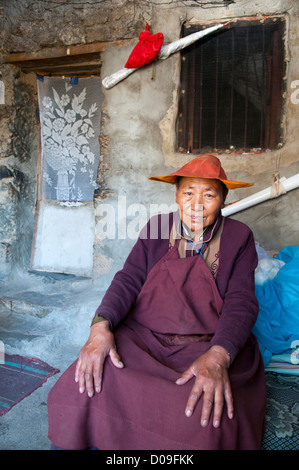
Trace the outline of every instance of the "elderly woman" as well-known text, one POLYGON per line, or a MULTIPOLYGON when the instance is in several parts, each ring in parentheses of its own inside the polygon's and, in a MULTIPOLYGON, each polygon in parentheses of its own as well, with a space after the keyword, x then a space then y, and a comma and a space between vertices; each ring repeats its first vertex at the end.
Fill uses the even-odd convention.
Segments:
POLYGON ((49 422, 49 437, 55 447, 69 449, 83 449, 93 447, 104 450, 175 450, 260 449, 263 437, 266 394, 264 368, 257 343, 251 332, 257 317, 258 306, 254 291, 254 271, 258 263, 252 231, 241 222, 223 217, 221 212, 228 189, 249 186, 245 183, 228 180, 218 158, 212 155, 200 155, 174 173, 152 179, 176 185, 176 200, 179 212, 153 217, 141 233, 124 266, 115 276, 95 314, 88 339, 81 351, 78 359, 60 378, 48 396, 49 422))

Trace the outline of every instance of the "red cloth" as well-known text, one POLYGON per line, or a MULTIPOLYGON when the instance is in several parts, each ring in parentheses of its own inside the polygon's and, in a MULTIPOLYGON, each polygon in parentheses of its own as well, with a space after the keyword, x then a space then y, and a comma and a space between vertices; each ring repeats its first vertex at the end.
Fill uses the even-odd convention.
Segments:
POLYGON ((126 68, 136 68, 144 66, 150 62, 156 57, 160 50, 164 40, 164 35, 160 32, 153 35, 148 31, 148 23, 146 26, 146 30, 140 33, 139 37, 139 41, 132 51, 125 65, 126 68))
POLYGON ((266 395, 264 369, 257 343, 251 335, 230 368, 230 378, 233 392, 235 416, 232 421, 228 419, 224 410, 220 428, 213 428, 211 419, 206 429, 200 426, 202 402, 201 398, 191 418, 186 418, 184 411, 194 380, 182 386, 175 385, 175 381, 190 364, 210 347, 210 341, 182 342, 182 337, 177 344, 168 341, 168 334, 173 332, 181 335, 214 333, 222 313, 223 302, 212 275, 201 256, 179 259, 176 245, 151 269, 130 315, 115 331, 116 345, 125 365, 124 369, 116 369, 108 359, 105 364, 102 392, 89 399, 86 393, 81 396, 74 381, 75 362, 61 377, 51 391, 48 398, 49 422, 49 438, 54 445, 68 449, 83 449, 89 447, 96 447, 102 450, 210 450, 241 449, 254 450, 260 448, 263 436, 266 395))

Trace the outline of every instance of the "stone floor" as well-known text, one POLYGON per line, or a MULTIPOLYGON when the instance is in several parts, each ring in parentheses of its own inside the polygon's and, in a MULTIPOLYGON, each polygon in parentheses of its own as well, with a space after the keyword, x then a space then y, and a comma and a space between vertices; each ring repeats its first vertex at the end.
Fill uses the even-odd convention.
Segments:
POLYGON ((47 407, 46 405, 48 393, 60 375, 77 357, 81 347, 88 337, 90 322, 99 303, 105 289, 95 285, 90 279, 49 275, 39 276, 32 274, 28 274, 27 278, 15 279, 10 282, 3 282, 0 286, 0 339, 4 344, 5 351, 9 354, 18 354, 39 359, 62 371, 51 377, 39 388, 16 405, 7 413, 0 418, 0 450, 49 450, 50 443, 47 437, 48 427, 47 407))

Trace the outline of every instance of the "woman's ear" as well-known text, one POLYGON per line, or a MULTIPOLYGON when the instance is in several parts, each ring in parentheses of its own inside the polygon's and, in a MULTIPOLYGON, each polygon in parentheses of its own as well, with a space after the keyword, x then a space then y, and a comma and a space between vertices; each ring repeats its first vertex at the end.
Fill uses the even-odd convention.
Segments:
POLYGON ((221 208, 224 208, 225 204, 225 201, 228 193, 228 189, 225 187, 223 191, 223 202, 221 206, 221 208))
POLYGON ((176 201, 177 203, 177 198, 180 185, 180 179, 182 178, 178 177, 177 176, 175 185, 176 187, 176 201))

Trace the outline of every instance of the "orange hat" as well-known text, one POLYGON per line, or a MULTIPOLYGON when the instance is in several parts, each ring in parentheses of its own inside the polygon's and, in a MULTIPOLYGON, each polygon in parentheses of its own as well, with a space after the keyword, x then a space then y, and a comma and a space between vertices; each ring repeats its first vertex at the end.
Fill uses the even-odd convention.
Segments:
POLYGON ((248 187, 253 185, 252 183, 248 183, 228 180, 219 160, 216 156, 208 154, 205 154, 198 156, 183 166, 178 170, 168 175, 164 176, 153 176, 148 179, 160 181, 172 184, 175 184, 178 176, 198 178, 217 179, 223 182, 228 189, 232 189, 244 187, 248 187))

